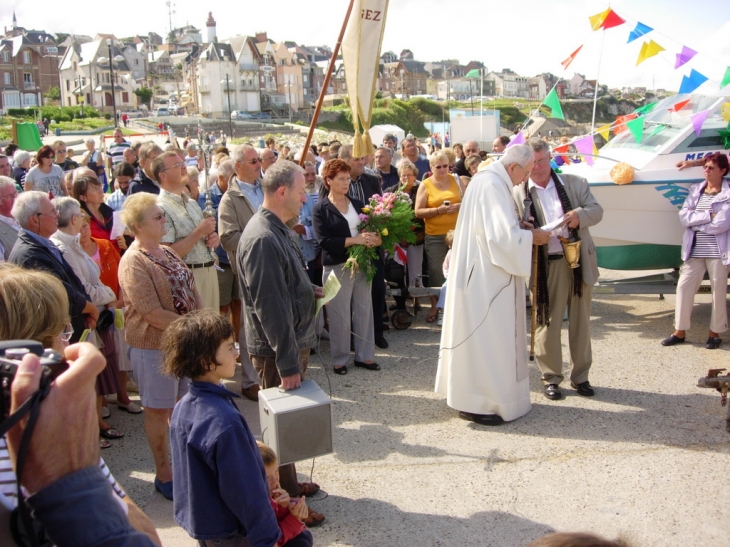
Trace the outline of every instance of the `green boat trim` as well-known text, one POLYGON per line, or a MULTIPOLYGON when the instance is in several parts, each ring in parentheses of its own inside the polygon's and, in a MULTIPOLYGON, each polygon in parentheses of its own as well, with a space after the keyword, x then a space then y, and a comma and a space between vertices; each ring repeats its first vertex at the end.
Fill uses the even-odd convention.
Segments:
POLYGON ((596 248, 598 266, 603 268, 617 270, 648 270, 677 268, 682 264, 681 255, 681 245, 636 244, 632 245, 602 246, 596 248))

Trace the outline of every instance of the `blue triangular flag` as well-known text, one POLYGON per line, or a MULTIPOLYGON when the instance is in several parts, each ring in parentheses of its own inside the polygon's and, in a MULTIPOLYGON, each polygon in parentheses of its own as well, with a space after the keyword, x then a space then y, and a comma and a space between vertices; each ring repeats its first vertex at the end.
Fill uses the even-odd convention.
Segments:
POLYGON ((693 69, 692 69, 689 76, 683 76, 683 77, 679 91, 679 94, 684 94, 691 93, 708 80, 708 78, 700 73, 693 69))
POLYGON ((627 44, 646 34, 652 31, 652 28, 639 22, 637 22, 635 29, 630 33, 627 44))

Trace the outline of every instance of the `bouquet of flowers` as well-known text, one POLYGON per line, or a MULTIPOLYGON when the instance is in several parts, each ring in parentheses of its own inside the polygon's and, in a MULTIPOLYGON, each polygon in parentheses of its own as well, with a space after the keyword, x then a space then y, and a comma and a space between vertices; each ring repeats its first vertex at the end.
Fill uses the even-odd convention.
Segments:
MULTIPOLYGON (((416 238, 412 230, 413 222, 413 213, 410 196, 399 190, 395 192, 388 192, 382 195, 373 195, 367 204, 359 215, 361 221, 358 227, 359 232, 375 232, 381 235, 382 243, 380 248, 393 255, 395 245, 401 242, 414 243, 416 238)), ((353 245, 347 248, 349 257, 344 266, 353 273, 359 269, 364 272, 368 281, 372 280, 376 270, 372 262, 378 255, 377 248, 363 245, 353 245)))

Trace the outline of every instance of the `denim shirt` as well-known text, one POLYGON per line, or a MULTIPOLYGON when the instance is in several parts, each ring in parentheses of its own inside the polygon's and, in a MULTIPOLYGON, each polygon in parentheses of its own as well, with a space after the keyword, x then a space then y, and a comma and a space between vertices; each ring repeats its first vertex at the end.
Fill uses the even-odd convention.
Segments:
POLYGON ((189 391, 174 407, 170 428, 170 439, 175 491, 174 502, 174 519, 194 540, 223 539, 234 534, 245 535, 251 547, 271 547, 277 542, 280 532, 275 515, 269 503, 269 493, 264 466, 254 437, 233 400, 237 395, 220 386, 205 382, 193 381, 189 391))
POLYGON ((312 221, 312 215, 313 209, 320 197, 316 191, 307 195, 307 200, 302 206, 299 217, 299 222, 305 227, 306 235, 297 235, 299 246, 305 261, 309 263, 315 259, 319 250, 318 244, 314 232, 312 221))

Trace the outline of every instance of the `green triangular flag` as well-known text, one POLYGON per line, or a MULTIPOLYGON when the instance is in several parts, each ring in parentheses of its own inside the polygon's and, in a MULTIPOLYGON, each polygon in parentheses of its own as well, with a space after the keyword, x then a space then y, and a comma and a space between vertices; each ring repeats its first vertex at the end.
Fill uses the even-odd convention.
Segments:
POLYGON ((641 143, 644 125, 644 116, 637 118, 626 122, 626 126, 631 132, 637 142, 637 143, 641 143))
POLYGON ((660 124, 655 127, 654 128, 647 137, 648 138, 652 137, 657 134, 664 130, 667 126, 662 124, 660 124))
POLYGON ((721 83, 720 86, 721 89, 725 87, 726 85, 730 84, 730 66, 728 66, 725 73, 721 83))
POLYGON ((480 69, 471 69, 465 76, 465 77, 470 78, 479 78, 480 76, 480 69))
POLYGON ((543 101, 544 105, 551 109, 551 117, 560 119, 565 120, 562 110, 557 94, 554 88, 553 88, 543 101))
POLYGON ((635 110, 634 112, 639 115, 643 115, 649 113, 658 103, 659 102, 655 102, 648 104, 641 107, 635 110))

